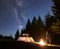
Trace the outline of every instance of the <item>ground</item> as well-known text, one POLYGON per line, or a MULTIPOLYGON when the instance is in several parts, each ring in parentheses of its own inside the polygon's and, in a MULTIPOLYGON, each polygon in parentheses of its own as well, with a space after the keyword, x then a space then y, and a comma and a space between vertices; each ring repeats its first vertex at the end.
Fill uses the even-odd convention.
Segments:
POLYGON ((0 41, 0 49, 60 49, 59 47, 55 47, 47 46, 42 46, 38 44, 32 43, 21 42, 20 40, 20 42, 14 41, 0 41))

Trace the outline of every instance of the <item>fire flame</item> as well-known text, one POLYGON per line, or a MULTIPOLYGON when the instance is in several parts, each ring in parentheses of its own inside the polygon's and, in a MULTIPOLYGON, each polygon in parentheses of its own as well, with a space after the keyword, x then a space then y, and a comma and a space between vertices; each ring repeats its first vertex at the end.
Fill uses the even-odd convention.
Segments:
POLYGON ((47 45, 46 44, 43 40, 42 38, 39 43, 39 44, 43 46, 43 45, 47 45))

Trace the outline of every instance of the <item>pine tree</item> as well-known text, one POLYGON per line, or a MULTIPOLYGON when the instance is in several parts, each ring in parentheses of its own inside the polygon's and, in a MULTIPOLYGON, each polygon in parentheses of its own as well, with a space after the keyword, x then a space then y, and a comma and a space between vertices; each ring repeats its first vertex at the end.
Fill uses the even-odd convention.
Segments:
POLYGON ((21 35, 25 33, 26 33, 26 29, 22 29, 21 31, 21 35))
POLYGON ((17 30, 15 36, 16 41, 17 40, 19 36, 19 30, 17 30))
POLYGON ((52 0, 53 4, 52 9, 53 13, 56 18, 55 19, 56 22, 53 22, 52 26, 50 28, 52 31, 53 32, 57 33, 60 32, 59 30, 60 28, 60 1, 58 0, 52 0), (58 28, 59 28, 59 29, 58 30, 58 28))
POLYGON ((51 20, 50 17, 51 17, 49 13, 47 13, 47 15, 45 17, 45 23, 46 29, 47 31, 51 24, 50 21, 51 20))
POLYGON ((31 34, 31 23, 29 18, 26 25, 26 33, 31 34))
POLYGON ((37 20, 35 16, 34 17, 32 21, 31 28, 32 26, 31 31, 32 34, 31 35, 34 39, 36 42, 37 38, 37 20))
POLYGON ((58 0, 52 0, 53 4, 52 9, 53 13, 56 17, 56 18, 60 19, 60 1, 58 0))
POLYGON ((40 31, 41 33, 41 31, 44 26, 43 22, 40 16, 39 15, 37 22, 37 26, 40 31))
POLYGON ((32 29, 35 33, 36 32, 36 28, 37 20, 35 16, 34 17, 32 21, 32 29))
POLYGON ((39 40, 42 36, 44 33, 43 34, 44 29, 44 25, 42 20, 40 16, 39 15, 37 22, 37 30, 36 28, 37 32, 37 36, 38 40, 37 38, 38 42, 39 40))

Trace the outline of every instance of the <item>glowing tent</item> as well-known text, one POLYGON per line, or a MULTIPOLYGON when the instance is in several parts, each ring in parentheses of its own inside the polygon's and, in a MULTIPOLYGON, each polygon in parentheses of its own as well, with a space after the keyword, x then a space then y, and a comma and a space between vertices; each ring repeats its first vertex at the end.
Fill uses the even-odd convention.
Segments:
POLYGON ((24 33, 26 34, 24 34, 16 40, 19 41, 29 42, 34 42, 33 38, 28 36, 30 35, 28 34, 24 33))

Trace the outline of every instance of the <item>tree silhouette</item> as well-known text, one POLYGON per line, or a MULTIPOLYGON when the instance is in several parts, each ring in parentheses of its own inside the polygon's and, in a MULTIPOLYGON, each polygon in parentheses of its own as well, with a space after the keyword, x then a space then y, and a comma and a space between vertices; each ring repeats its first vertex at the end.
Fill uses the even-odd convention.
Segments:
POLYGON ((31 33, 31 23, 29 18, 26 25, 26 33, 31 34, 30 31, 31 33))
POLYGON ((37 25, 37 20, 35 16, 34 17, 32 21, 32 30, 34 31, 31 31, 36 33, 36 25, 37 27, 36 23, 37 25))
POLYGON ((17 40, 19 36, 19 30, 17 30, 15 36, 16 41, 17 40))
POLYGON ((49 30, 50 26, 54 23, 56 22, 56 17, 55 16, 51 16, 48 12, 47 15, 45 17, 45 24, 46 30, 49 30))
POLYGON ((26 33, 26 28, 21 30, 21 35, 25 33, 26 33))
POLYGON ((45 17, 45 29, 48 30, 51 24, 50 21, 51 20, 50 17, 51 17, 49 13, 47 13, 47 15, 45 17))
POLYGON ((0 34, 0 39, 13 39, 12 35, 8 36, 4 36, 0 34))
POLYGON ((60 1, 58 0, 52 0, 53 4, 52 9, 54 16, 56 16, 56 18, 60 19, 60 1))
POLYGON ((52 25, 50 28, 52 31, 53 32, 57 33, 60 32, 59 29, 60 29, 59 25, 60 27, 60 2, 57 0, 52 0, 53 4, 52 9, 55 19, 55 23, 54 21, 52 25), (54 27, 54 28, 53 29, 53 27, 54 27))
POLYGON ((41 35, 42 32, 43 34, 42 30, 43 32, 44 25, 42 20, 40 16, 38 17, 38 21, 34 15, 32 22, 31 23, 29 18, 28 21, 27 21, 25 29, 24 28, 21 32, 21 34, 26 33, 27 33, 34 38, 35 41, 38 41, 40 39, 41 35))
POLYGON ((36 35, 37 31, 37 28, 36 30, 37 26, 37 20, 35 16, 34 17, 32 21, 32 25, 31 23, 32 31, 31 29, 32 33, 31 35, 34 39, 35 41, 37 37, 37 33, 36 35))
POLYGON ((37 22, 37 30, 36 28, 37 32, 36 35, 37 33, 37 39, 39 42, 39 40, 42 36, 42 35, 44 32, 43 33, 44 29, 44 25, 42 20, 40 16, 39 15, 37 22))
POLYGON ((53 39, 55 39, 53 42, 56 40, 56 43, 57 43, 57 40, 59 41, 60 39, 58 39, 58 38, 60 38, 59 35, 60 35, 60 1, 59 0, 52 0, 53 3, 52 10, 54 15, 53 16, 55 17, 55 22, 53 22, 53 24, 50 26, 50 30, 53 34, 54 35, 54 38, 53 39), (57 34, 55 35, 55 34, 57 34), (56 38, 57 37, 57 39, 56 38), (57 36, 56 35, 57 35, 57 36))
POLYGON ((0 39, 3 38, 3 35, 0 34, 0 39))
POLYGON ((40 16, 39 15, 37 22, 37 27, 39 32, 41 32, 44 27, 43 21, 42 20, 40 16))

